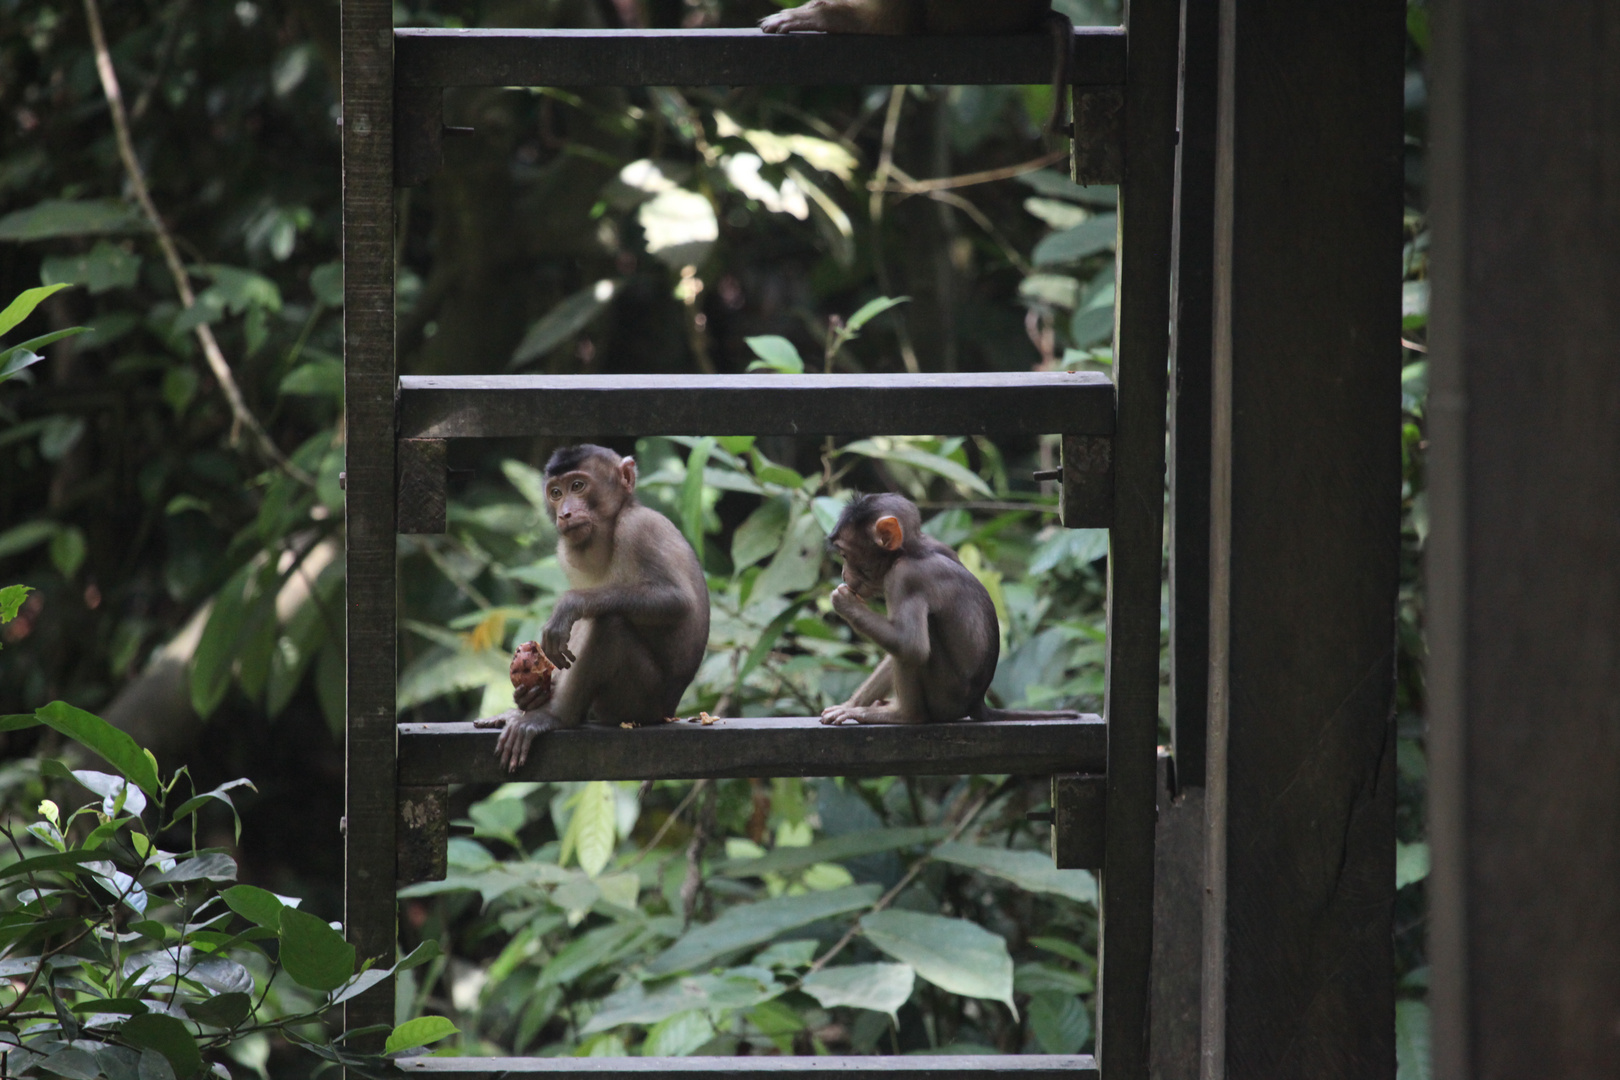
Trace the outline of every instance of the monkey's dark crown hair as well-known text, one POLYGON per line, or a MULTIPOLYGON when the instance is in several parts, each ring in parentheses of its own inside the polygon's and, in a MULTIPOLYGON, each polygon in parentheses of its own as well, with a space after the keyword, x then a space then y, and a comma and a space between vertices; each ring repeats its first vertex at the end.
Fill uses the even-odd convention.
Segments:
POLYGON ((847 528, 863 530, 882 517, 892 515, 898 517, 908 540, 920 526, 920 515, 914 504, 903 496, 892 493, 870 493, 858 496, 846 505, 829 536, 837 536, 847 528))
POLYGON ((621 457, 610 449, 594 444, 580 444, 561 448, 551 455, 544 468, 544 475, 548 478, 577 470, 584 462, 593 458, 601 458, 617 464, 621 457))

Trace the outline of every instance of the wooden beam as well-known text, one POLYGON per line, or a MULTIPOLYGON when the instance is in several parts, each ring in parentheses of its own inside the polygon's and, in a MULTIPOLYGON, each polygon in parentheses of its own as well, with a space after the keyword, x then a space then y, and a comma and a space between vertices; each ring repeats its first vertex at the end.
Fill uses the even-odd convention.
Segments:
POLYGON ((727 375, 419 376, 400 379, 400 438, 445 438, 543 436, 566 437, 672 435, 1074 434, 1107 435, 1114 430, 1114 390, 1107 378, 1094 373, 1014 372, 901 375, 727 375))
POLYGON ((1259 0, 1222 0, 1219 68, 1215 261, 1209 721, 1202 1038, 1204 1080, 1344 1077, 1387 1080, 1395 1075, 1392 931, 1394 880, 1394 652, 1400 528, 1400 282, 1405 4, 1398 0, 1285 7, 1259 0))
POLYGON ((1106 700, 1108 730, 1106 859, 1100 882, 1100 938, 1097 1049, 1103 1080, 1143 1080, 1147 1073, 1155 834, 1155 785, 1160 689, 1159 671, 1170 271, 1179 23, 1179 0, 1129 0, 1125 11, 1131 49, 1125 99, 1125 174, 1120 188, 1114 376, 1118 386, 1116 431, 1113 439, 1115 506, 1110 534, 1106 700))
POLYGON ((1506 2, 1433 3, 1430 196, 1432 236, 1428 425, 1431 528, 1427 554, 1429 823, 1433 870, 1428 882, 1435 1077, 1620 1077, 1620 700, 1620 75, 1620 21, 1605 0, 1548 0, 1526 21, 1506 2))
POLYGON ((686 722, 636 729, 589 727, 549 733, 538 739, 527 765, 510 775, 502 770, 495 755, 496 731, 475 728, 469 723, 404 723, 399 726, 399 782, 410 787, 470 782, 675 779, 791 776, 961 775, 969 773, 1052 774, 1103 771, 1106 735, 1100 717, 1086 716, 1078 720, 934 724, 923 729, 880 725, 826 726, 814 717, 722 719, 710 726, 686 722))
POLYGON ((403 1074, 471 1080, 535 1080, 577 1076, 598 1080, 638 1080, 670 1074, 722 1077, 726 1080, 791 1080, 795 1077, 879 1075, 886 1080, 929 1080, 942 1076, 965 1080, 1097 1080, 1096 1064, 1090 1055, 850 1056, 792 1057, 788 1056, 541 1058, 406 1058, 397 1063, 403 1074))
MULTIPOLYGON (((396 31, 397 74, 401 87, 496 86, 602 86, 869 85, 873 84, 990 85, 1051 84, 1054 44, 1049 34, 914 37, 808 34, 768 35, 752 29, 663 30, 401 29, 396 31)), ((1079 27, 1074 32, 1070 82, 1087 85, 1116 84, 1125 80, 1125 38, 1119 28, 1079 27)))
MULTIPOLYGON (((391 965, 397 949, 395 890, 395 606, 394 265, 392 5, 389 0, 343 0, 341 6, 344 306, 346 473, 346 802, 344 922, 346 936, 362 958, 391 965)), ((346 1028, 392 1023, 395 1014, 392 978, 344 1004, 346 1028)))

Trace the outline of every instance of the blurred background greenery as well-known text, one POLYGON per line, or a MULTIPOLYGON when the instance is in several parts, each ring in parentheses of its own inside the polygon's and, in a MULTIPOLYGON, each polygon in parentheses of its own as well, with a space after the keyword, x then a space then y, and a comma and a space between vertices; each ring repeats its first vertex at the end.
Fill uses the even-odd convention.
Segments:
MULTIPOLYGON (((35 587, 0 649, 0 713, 62 699, 99 712, 205 785, 249 775, 240 846, 216 823, 249 880, 340 915, 342 779, 342 425, 338 6, 330 0, 140 0, 101 11, 139 168, 196 296, 184 304, 118 149, 83 7, 60 0, 0 0, 0 296, 67 281, 13 337, 87 325, 0 388, 0 580, 35 587), (269 450, 234 411, 198 328, 210 331, 269 450)), ((1048 87, 452 90, 445 121, 476 132, 448 143, 443 173, 398 197, 398 354, 401 373, 1004 370, 1108 367, 1113 295, 1113 189, 1075 187, 1040 127, 1051 101, 1048 87), (1020 166, 1018 177, 952 187, 916 183, 1020 166)), ((892 1052, 933 1048, 1069 1052, 1090 1046, 1096 910, 1089 875, 1040 869, 1046 829, 1022 818, 1046 798, 1039 781, 970 779, 534 785, 458 789, 451 881, 405 891, 405 944, 435 937, 445 956, 402 981, 400 1009, 456 1018, 462 1053, 892 1052), (881 896, 886 909, 814 976, 808 971, 881 896)), ((997 705, 1100 706, 1106 536, 1062 529, 1030 471, 1054 463, 1050 441, 883 438, 844 443, 781 438, 639 441, 643 498, 678 522, 703 555, 715 612, 710 652, 682 712, 806 715, 845 696, 874 658, 828 610, 824 531, 849 490, 904 490, 993 593, 1004 636, 997 705)), ((448 533, 400 538, 400 709, 405 719, 458 720, 506 706, 511 645, 535 637, 561 584, 535 472, 552 447, 528 440, 454 444, 448 533)), ((1426 8, 1409 7, 1405 433, 1397 950, 1405 1069, 1423 1029, 1422 605, 1425 246, 1422 188, 1426 8)), ((400 0, 398 26, 739 27, 775 10, 770 0, 400 0)), ((38 800, 28 756, 50 748, 38 731, 0 735, 5 796, 38 800)), ((1076 23, 1117 23, 1113 0, 1059 0, 1076 23)), ((272 1072, 304 1065, 269 1049, 247 1063, 272 1072)))

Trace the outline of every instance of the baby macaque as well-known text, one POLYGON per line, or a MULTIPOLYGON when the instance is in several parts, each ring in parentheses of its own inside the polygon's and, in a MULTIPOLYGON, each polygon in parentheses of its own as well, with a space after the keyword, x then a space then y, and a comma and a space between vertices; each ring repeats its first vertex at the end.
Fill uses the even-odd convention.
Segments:
POLYGON ((706 581, 691 545, 668 519, 635 499, 636 462, 605 448, 588 444, 558 449, 545 466, 547 512, 558 532, 558 558, 572 588, 558 599, 537 648, 558 671, 546 673, 539 657, 527 657, 521 645, 513 664, 515 710, 474 722, 480 727, 504 727, 495 749, 509 772, 524 764, 537 734, 587 723, 605 726, 658 724, 673 713, 701 663, 707 644, 710 616, 706 581))
POLYGON ((819 31, 833 33, 907 35, 924 34, 1004 34, 1039 31, 1047 26, 1051 0, 811 0, 803 5, 764 18, 759 25, 766 32, 819 31))
POLYGON ((1072 719, 1079 713, 999 710, 986 705, 985 696, 995 672, 999 654, 998 618, 987 590, 961 563, 952 549, 922 533, 919 511, 910 501, 896 494, 866 494, 846 506, 828 540, 844 561, 843 582, 831 595, 833 608, 858 633, 881 647, 888 654, 846 703, 823 710, 821 723, 916 724, 960 720, 1072 719), (889 616, 873 613, 866 601, 882 594, 889 616))

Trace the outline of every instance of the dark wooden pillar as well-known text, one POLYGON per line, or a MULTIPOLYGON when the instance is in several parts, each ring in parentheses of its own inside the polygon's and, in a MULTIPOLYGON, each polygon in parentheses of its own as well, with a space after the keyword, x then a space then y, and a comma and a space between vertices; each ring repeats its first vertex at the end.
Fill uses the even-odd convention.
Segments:
POLYGON ((1151 1080, 1196 1080, 1199 1064, 1205 756, 1208 697, 1209 531, 1214 182, 1219 0, 1182 0, 1175 220, 1172 248, 1171 368, 1169 398, 1169 528, 1171 716, 1172 767, 1161 769, 1156 836, 1150 1054, 1151 1080))
MULTIPOLYGON (((345 928, 360 957, 391 965, 396 951, 395 898, 395 580, 394 313, 393 248, 394 212, 392 7, 389 0, 341 0, 345 305, 346 556, 347 560, 346 651, 347 658, 345 928)), ((345 1004, 347 1028, 393 1022, 392 979, 345 1004)))
POLYGON ((1438 0, 1433 4, 1430 377, 1429 708, 1431 874, 1428 885, 1435 1077, 1488 1080, 1535 1076, 1587 1080, 1620 1076, 1620 14, 1611 0, 1547 0, 1532 11, 1497 0, 1438 0))
POLYGON ((1377 1080, 1394 1076, 1392 945, 1394 813, 1392 704, 1399 539, 1399 332, 1405 7, 1399 0, 1300 5, 1264 0, 1222 0, 1216 163, 1210 649, 1203 1053, 1205 1080, 1377 1080))

